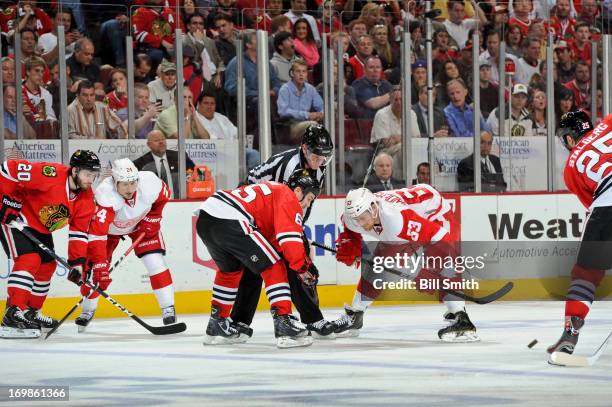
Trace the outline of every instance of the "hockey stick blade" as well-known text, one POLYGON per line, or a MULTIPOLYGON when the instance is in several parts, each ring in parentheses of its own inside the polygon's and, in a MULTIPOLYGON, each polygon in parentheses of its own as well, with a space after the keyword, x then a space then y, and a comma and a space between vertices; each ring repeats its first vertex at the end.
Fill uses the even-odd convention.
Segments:
POLYGON ((561 352, 554 352, 550 355, 548 363, 555 365, 571 367, 586 367, 593 366, 604 352, 608 344, 612 338, 612 332, 608 336, 595 352, 589 356, 583 356, 561 352))
MULTIPOLYGON (((482 305, 492 302, 506 295, 514 286, 513 282, 508 282, 503 286, 494 292, 483 297, 474 297, 461 292, 449 289, 440 288, 440 291, 450 294, 463 299, 469 301, 482 305)), ((384 267, 384 270, 401 277, 408 278, 411 276, 398 270, 384 267)), ((334 249, 314 241, 310 241, 312 245, 334 253, 337 253, 334 249)), ((374 265, 373 261, 362 257, 361 260, 371 265, 374 265)))
POLYGON ((78 303, 74 305, 70 311, 60 320, 56 326, 49 331, 47 333, 45 336, 45 340, 49 338, 49 336, 53 334, 74 312, 79 307, 83 300, 82 298, 78 303))

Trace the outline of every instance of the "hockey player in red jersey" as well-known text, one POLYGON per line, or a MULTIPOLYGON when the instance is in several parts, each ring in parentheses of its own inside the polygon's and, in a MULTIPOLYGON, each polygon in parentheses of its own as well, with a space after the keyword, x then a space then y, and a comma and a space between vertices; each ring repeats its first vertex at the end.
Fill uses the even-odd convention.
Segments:
POLYGON ((562 116, 557 134, 570 152, 564 171, 564 178, 567 188, 576 195, 589 212, 582 236, 576 263, 571 272, 571 283, 566 297, 565 308, 564 329, 560 339, 547 349, 549 353, 558 352, 573 353, 579 334, 594 298, 594 294, 605 275, 605 270, 612 268, 612 229, 610 225, 612 217, 612 115, 608 115, 599 125, 593 127, 589 117, 584 111, 577 110, 569 112, 562 116))
POLYGON ((206 331, 205 344, 237 343, 246 341, 250 335, 232 322, 229 316, 234 303, 243 271, 261 274, 273 317, 277 346, 283 348, 311 345, 313 339, 306 327, 291 316, 291 296, 286 266, 295 271, 305 284, 314 284, 313 265, 305 252, 302 238, 303 211, 307 209, 320 191, 319 181, 298 169, 290 176, 287 185, 269 181, 241 187, 232 191, 219 190, 203 204, 198 211, 197 232, 219 269, 214 280, 211 316, 206 331))
MULTIPOLYGON (((109 274, 109 265, 113 253, 121 238, 127 235, 133 241, 144 233, 144 238, 136 245, 134 252, 142 261, 147 270, 151 285, 162 312, 163 324, 168 325, 176 322, 174 303, 174 293, 171 274, 165 259, 165 246, 160 229, 163 210, 171 195, 166 184, 150 171, 138 171, 132 161, 127 158, 115 160, 112 166, 112 176, 105 179, 95 188, 95 196, 98 207, 93 219, 89 236, 88 259, 91 264, 92 282, 104 291, 112 281, 109 274)), ((92 293, 83 302, 81 315, 74 321, 82 332, 94 316, 99 298, 98 293, 92 293)), ((81 286, 82 295, 89 295, 89 289, 85 286, 81 286)))
MULTIPOLYGON (((420 246, 424 248, 424 258, 439 259, 455 256, 454 245, 450 237, 452 222, 450 204, 432 186, 420 184, 412 187, 389 191, 385 191, 374 194, 366 188, 360 188, 349 192, 346 197, 343 217, 344 229, 337 238, 337 260, 349 266, 354 265, 362 256, 362 235, 366 235, 379 241, 374 252, 374 256, 392 256, 405 253, 412 256, 420 246)), ((345 314, 334 322, 337 336, 357 336, 362 325, 364 312, 380 293, 380 286, 373 280, 380 277, 370 264, 364 262, 362 266, 362 274, 355 293, 351 307, 345 307, 345 314)), ((468 317, 463 299, 448 293, 440 292, 440 300, 449 308, 443 317, 450 325, 438 331, 438 335, 441 340, 451 342, 473 342, 479 340, 475 327, 468 317)), ((430 262, 428 267, 421 268, 416 277, 417 288, 421 280, 430 281, 459 280, 454 269, 443 270, 439 262, 430 262)))
POLYGON ((7 256, 15 262, 8 279, 8 290, 7 307, 0 331, 0 337, 38 337, 41 328, 52 329, 58 322, 40 312, 49 291, 51 278, 56 268, 56 260, 42 251, 20 231, 7 225, 17 219, 46 246, 53 249, 53 241, 51 233, 69 224, 68 263, 79 271, 85 266, 89 224, 95 208, 91 187, 100 170, 100 161, 92 151, 78 150, 71 157, 69 167, 56 163, 34 163, 23 160, 6 160, 0 169, 0 188, 2 195, 2 205, 0 209, 0 220, 2 227, 0 238, 7 256))

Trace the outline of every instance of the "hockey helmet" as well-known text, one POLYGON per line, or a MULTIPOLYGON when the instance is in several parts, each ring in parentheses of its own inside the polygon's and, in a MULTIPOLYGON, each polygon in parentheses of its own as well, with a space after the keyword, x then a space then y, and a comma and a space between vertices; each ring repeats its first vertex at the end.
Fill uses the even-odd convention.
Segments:
POLYGON ((101 164, 99 159, 97 155, 93 152, 89 150, 76 150, 72 155, 70 159, 70 167, 80 169, 84 169, 92 171, 99 172, 101 168, 101 164))
POLYGON ((302 144, 306 146, 309 151, 320 156, 329 157, 333 154, 334 146, 329 133, 323 125, 315 124, 307 127, 303 135, 302 144))
POLYGON ((287 184, 293 191, 296 187, 300 187, 305 197, 310 191, 317 197, 321 191, 320 184, 318 180, 307 170, 303 169, 298 169, 292 173, 287 181, 287 184))
POLYGON ((349 191, 346 197, 344 214, 350 218, 356 219, 367 211, 371 211, 374 217, 377 213, 372 211, 372 207, 374 204, 375 211, 378 209, 377 200, 374 194, 368 188, 360 188, 349 191))
POLYGON ((594 128, 589 116, 587 113, 581 110, 574 110, 564 114, 561 118, 559 124, 559 128, 557 131, 557 135, 561 140, 567 149, 571 151, 571 147, 567 143, 566 136, 570 136, 574 141, 576 143, 594 128))
POLYGON ((114 161, 112 167, 112 176, 115 182, 127 182, 138 181, 138 170, 134 164, 130 159, 126 158, 122 158, 114 161))

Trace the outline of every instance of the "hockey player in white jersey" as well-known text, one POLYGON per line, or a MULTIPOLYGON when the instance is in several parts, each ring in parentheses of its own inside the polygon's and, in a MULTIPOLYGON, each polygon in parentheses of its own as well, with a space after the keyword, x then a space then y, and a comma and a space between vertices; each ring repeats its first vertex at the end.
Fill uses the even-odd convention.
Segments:
MULTIPOLYGON (((138 171, 132 161, 126 158, 115 160, 112 166, 112 176, 103 180, 95 190, 95 197, 98 207, 90 226, 88 250, 88 259, 91 265, 93 283, 105 290, 111 281, 108 271, 112 254, 121 239, 127 235, 133 241, 144 235, 134 249, 135 254, 141 259, 148 273, 151 285, 162 312, 163 323, 167 325, 177 322, 174 306, 174 292, 171 273, 165 259, 165 246, 160 229, 163 209, 171 196, 166 184, 150 171, 138 171)), ((80 331, 84 330, 94 316, 99 296, 95 292, 83 301, 81 314, 75 321, 80 331)), ((82 295, 89 295, 89 288, 82 286, 81 291, 82 295)))
MULTIPOLYGON (((456 256, 456 251, 449 233, 452 227, 451 206, 432 186, 420 184, 412 187, 389 191, 385 191, 374 194, 366 188, 360 188, 349 192, 346 197, 343 217, 344 231, 338 236, 336 257, 338 261, 350 266, 358 262, 362 255, 362 235, 370 236, 379 242, 374 250, 374 256, 394 257, 398 253, 413 255, 419 247, 423 247, 425 259, 447 258, 447 256, 456 256)), ((351 306, 346 306, 344 315, 334 322, 337 336, 357 336, 362 325, 364 312, 381 291, 373 282, 374 278, 380 278, 382 274, 376 274, 371 265, 364 262, 362 266, 362 273, 351 306)), ((448 307, 444 317, 449 326, 439 330, 438 335, 441 340, 451 342, 473 342, 479 340, 474 326, 466 313, 464 300, 451 294, 440 291, 440 300, 448 307)), ((443 269, 439 266, 440 262, 433 262, 419 270, 415 280, 417 288, 423 278, 428 281, 447 281, 459 281, 459 276, 451 269, 443 269)), ((431 293, 435 290, 424 290, 431 293)))

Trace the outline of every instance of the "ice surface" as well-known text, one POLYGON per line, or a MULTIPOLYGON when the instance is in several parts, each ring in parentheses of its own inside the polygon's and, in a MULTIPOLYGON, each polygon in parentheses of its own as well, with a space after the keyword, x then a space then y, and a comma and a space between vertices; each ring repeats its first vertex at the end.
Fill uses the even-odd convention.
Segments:
MULTIPOLYGON (((0 340, 0 368, 2 385, 70 385, 70 405, 140 406, 182 405, 219 406, 410 406, 612 406, 612 349, 603 355, 594 367, 580 369, 549 366, 544 349, 561 334, 563 302, 511 302, 468 306, 469 314, 479 330, 482 342, 467 344, 447 344, 437 340, 436 331, 443 326, 441 305, 374 307, 366 312, 363 330, 358 338, 317 341, 311 347, 279 350, 275 347, 271 316, 264 312, 258 313, 253 324, 255 335, 247 344, 210 347, 201 344, 208 315, 179 316, 189 327, 183 334, 154 337, 130 319, 94 320, 86 333, 78 334, 74 323, 69 321, 48 340, 0 340), (526 347, 533 339, 540 341, 532 350, 526 347)), ((595 303, 582 334, 576 353, 590 354, 612 329, 612 302, 595 303)), ((334 309, 323 312, 329 320, 337 317, 342 310, 334 309)), ((151 324, 161 324, 161 318, 145 318, 151 324)))

